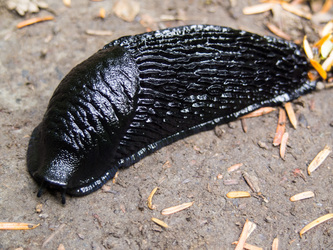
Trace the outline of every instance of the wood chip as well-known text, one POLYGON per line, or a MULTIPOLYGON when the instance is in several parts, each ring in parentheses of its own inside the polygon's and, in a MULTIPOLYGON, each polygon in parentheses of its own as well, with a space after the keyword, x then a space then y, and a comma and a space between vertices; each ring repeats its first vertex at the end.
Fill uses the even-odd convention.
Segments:
POLYGON ((301 10, 301 9, 298 8, 294 5, 287 3, 283 2, 281 5, 283 9, 291 13, 296 15, 310 20, 312 17, 312 15, 311 14, 301 10))
POLYGON ((239 164, 235 164, 229 167, 227 170, 229 173, 237 170, 242 166, 243 166, 243 163, 237 163, 239 164))
POLYGON ((286 113, 283 108, 279 108, 279 115, 278 124, 276 129, 275 136, 273 140, 273 145, 275 146, 279 146, 281 143, 282 137, 285 132, 286 117, 286 113))
POLYGON ((291 102, 285 103, 285 106, 284 106, 287 113, 289 119, 292 125, 296 130, 297 128, 297 121, 295 113, 292 105, 291 102))
POLYGON ((306 54, 309 60, 310 58, 310 60, 313 59, 314 55, 313 57, 313 52, 311 47, 307 39, 307 36, 304 36, 303 43, 303 47, 306 54))
POLYGON ((262 107, 264 108, 260 108, 252 112, 241 117, 240 117, 241 119, 248 118, 256 117, 264 115, 276 110, 276 108, 270 107, 262 107))
POLYGON ((235 250, 242 250, 244 247, 245 242, 247 237, 249 226, 249 222, 247 218, 246 221, 243 227, 243 229, 237 244, 235 250))
POLYGON ((306 225, 300 232, 300 237, 302 237, 302 235, 314 227, 328 220, 333 218, 333 213, 331 213, 320 217, 306 225))
POLYGON ((255 5, 251 6, 245 7, 243 9, 243 14, 248 15, 263 13, 264 12, 269 11, 276 5, 273 3, 264 3, 255 5))
POLYGON ((173 214, 177 212, 181 211, 192 206, 194 202, 194 201, 192 202, 184 203, 180 205, 171 207, 169 208, 163 209, 161 212, 162 215, 168 215, 173 214))
POLYGON ((277 237, 273 240, 272 246, 272 250, 278 250, 279 241, 277 237))
POLYGON ((28 230, 33 229, 39 226, 40 224, 23 223, 9 222, 0 222, 0 230, 28 230))
POLYGON ((291 36, 286 33, 279 28, 273 24, 271 23, 267 23, 266 25, 271 32, 276 35, 286 40, 291 40, 291 36))
POLYGON ((168 228, 168 225, 163 221, 153 217, 152 216, 151 220, 158 225, 165 228, 168 228))
POLYGON ((229 198, 246 198, 251 197, 250 193, 246 191, 230 191, 232 192, 228 192, 226 196, 229 198))
MULTIPOLYGON (((263 250, 263 248, 259 247, 246 243, 244 243, 243 249, 250 250, 263 250)), ((238 244, 238 241, 236 241, 232 243, 234 245, 238 244)))
POLYGON ((314 193, 311 191, 304 191, 306 192, 299 193, 291 197, 290 196, 290 201, 292 201, 292 202, 301 200, 310 198, 314 197, 314 193))
POLYGON ((287 143, 289 136, 288 132, 285 132, 282 137, 280 147, 280 156, 284 161, 285 159, 285 155, 287 144, 287 143))
POLYGON ((316 70, 322 78, 326 80, 327 78, 327 73, 320 64, 320 63, 312 59, 310 61, 311 64, 316 70))
POLYGON ((36 17, 29 19, 23 21, 17 24, 17 28, 20 29, 27 26, 37 23, 47 21, 52 20, 55 18, 52 16, 45 16, 43 17, 36 17))
POLYGON ((152 204, 152 199, 154 195, 158 189, 158 187, 155 187, 150 194, 148 198, 148 201, 147 201, 149 209, 153 210, 156 209, 156 206, 152 204))
POLYGON ((327 145, 326 145, 323 150, 320 151, 312 161, 309 165, 308 168, 308 175, 312 175, 310 174, 317 169, 323 162, 331 152, 331 148, 327 145))

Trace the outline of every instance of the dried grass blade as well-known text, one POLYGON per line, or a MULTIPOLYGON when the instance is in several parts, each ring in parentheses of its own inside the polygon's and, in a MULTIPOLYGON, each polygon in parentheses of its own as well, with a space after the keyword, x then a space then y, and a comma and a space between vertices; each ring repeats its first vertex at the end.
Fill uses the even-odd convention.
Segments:
POLYGON ((152 204, 152 199, 154 195, 158 189, 158 187, 155 187, 150 194, 147 201, 149 209, 153 210, 156 209, 156 206, 152 204))
POLYGON ((260 108, 252 112, 241 117, 240 117, 241 119, 248 118, 256 117, 264 115, 276 110, 276 108, 270 107, 262 107, 264 108, 260 108))
POLYGON ((183 210, 187 208, 192 206, 194 202, 194 201, 192 202, 184 203, 180 205, 171 207, 169 208, 163 209, 161 212, 162 215, 169 215, 183 210))
POLYGON ((285 132, 282 137, 280 147, 280 155, 283 160, 285 160, 285 155, 287 144, 287 143, 289 136, 288 132, 285 132))
POLYGON ((55 18, 52 16, 46 16, 42 17, 36 17, 29 19, 23 21, 17 24, 17 28, 19 29, 33 24, 45 21, 53 20, 55 18))
POLYGON ((235 250, 242 250, 244 246, 247 236, 249 227, 249 222, 247 218, 246 221, 243 227, 243 229, 237 244, 235 250))
MULTIPOLYGON (((250 250, 263 250, 263 248, 259 247, 246 243, 244 243, 243 249, 250 250)), ((231 244, 235 245, 239 242, 237 241, 236 241, 231 244)))
POLYGON ((323 37, 327 35, 327 34, 331 34, 333 31, 333 20, 332 20, 328 22, 324 27, 321 32, 321 36, 323 37))
POLYGON ((229 173, 239 169, 242 165, 243 167, 243 163, 237 163, 239 164, 235 164, 229 167, 227 170, 229 173))
POLYGON ((322 78, 326 80, 327 78, 327 73, 319 63, 319 62, 316 61, 312 59, 310 59, 310 62, 311 64, 316 70, 322 78))
POLYGON ((284 32, 279 28, 273 24, 271 23, 267 23, 266 25, 271 32, 276 35, 286 40, 291 40, 291 36, 284 32))
POLYGON ((299 9, 293 5, 288 3, 282 3, 281 5, 283 9, 291 13, 296 15, 310 20, 312 17, 313 16, 309 13, 307 13, 299 9))
POLYGON ((247 15, 258 14, 268 11, 269 11, 273 8, 275 4, 273 3, 263 3, 261 4, 254 5, 252 6, 244 7, 243 10, 243 14, 247 15))
POLYGON ((168 228, 168 225, 163 221, 153 217, 152 216, 151 220, 158 225, 165 228, 168 228))
POLYGON ((253 192, 258 193, 260 192, 259 182, 257 177, 255 176, 253 176, 249 175, 245 170, 244 172, 243 170, 242 175, 246 182, 253 192))
POLYGON ((290 201, 292 201, 292 202, 301 200, 311 198, 315 196, 313 192, 311 191, 304 191, 306 192, 299 193, 290 197, 290 201))
POLYGON ((311 173, 317 169, 323 162, 331 152, 331 148, 327 145, 326 145, 323 150, 320 151, 312 161, 309 165, 308 168, 308 174, 311 175, 311 173))
POLYGON ((9 222, 0 222, 0 230, 28 230, 33 229, 39 226, 40 224, 23 223, 9 222))
POLYGON ((273 241, 272 246, 272 250, 278 250, 279 241, 278 238, 275 238, 273 241))
POLYGON ((291 103, 289 102, 287 103, 285 103, 285 109, 287 113, 289 119, 292 125, 296 130, 297 128, 297 121, 295 113, 291 103))
POLYGON ((278 124, 276 130, 275 136, 273 140, 273 145, 275 146, 279 146, 281 143, 282 137, 285 132, 286 118, 286 113, 283 108, 279 108, 279 113, 278 124))
POLYGON ((331 213, 320 217, 306 225, 300 232, 300 237, 302 237, 302 235, 314 227, 328 220, 333 218, 333 213, 331 213))
POLYGON ((251 197, 250 193, 246 191, 230 191, 232 192, 228 192, 226 196, 229 198, 246 198, 251 197))
POLYGON ((307 39, 307 37, 305 34, 303 41, 303 47, 306 54, 309 60, 310 58, 310 60, 313 59, 314 55, 313 57, 313 52, 311 47, 307 39))
POLYGON ((333 49, 330 53, 330 54, 327 59, 323 62, 322 67, 325 71, 329 71, 332 66, 333 62, 333 49))

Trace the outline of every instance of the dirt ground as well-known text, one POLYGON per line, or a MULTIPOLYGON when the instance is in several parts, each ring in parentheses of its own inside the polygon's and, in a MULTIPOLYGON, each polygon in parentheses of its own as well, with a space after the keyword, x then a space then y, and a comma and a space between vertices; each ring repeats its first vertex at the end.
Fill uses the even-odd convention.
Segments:
MULTIPOLYGON (((307 165, 325 145, 333 146, 333 89, 312 93, 303 97, 294 106, 301 125, 295 130, 288 122, 287 127, 290 137, 285 161, 279 157, 279 149, 271 145, 277 122, 277 111, 262 117, 247 119, 248 133, 243 133, 240 120, 216 128, 223 135, 219 138, 213 130, 186 138, 162 149, 120 173, 116 183, 108 182, 105 191, 100 190, 84 197, 67 197, 67 205, 61 205, 60 195, 47 192, 40 198, 36 197, 38 186, 28 174, 25 159, 27 146, 32 129, 41 121, 49 99, 57 85, 70 69, 109 42, 121 36, 145 32, 145 28, 140 24, 140 18, 152 17, 158 28, 198 23, 206 23, 239 28, 264 35, 272 35, 263 25, 268 18, 267 14, 248 16, 242 15, 242 8, 258 1, 210 1, 198 0, 180 1, 170 0, 158 1, 152 0, 140 1, 140 13, 133 22, 125 22, 110 12, 115 1, 94 2, 73 0, 70 8, 65 7, 60 0, 48 0, 49 9, 33 15, 29 14, 24 18, 54 14, 55 20, 37 24, 18 30, 15 25, 24 19, 2 7, 0 11, 0 76, 0 221, 41 223, 36 229, 24 231, 0 231, 0 249, 37 249, 41 248, 56 249, 62 244, 67 249, 233 249, 232 242, 238 240, 246 218, 255 223, 257 227, 248 239, 248 243, 270 249, 273 239, 279 237, 280 249, 333 249, 333 221, 329 221, 308 232, 301 239, 298 233, 307 223, 327 213, 333 213, 333 153, 311 177, 306 174, 307 165), (237 190, 252 191, 242 177, 243 170, 258 179, 261 190, 267 201, 255 196, 242 199, 227 199, 226 193, 237 190), (194 201, 193 206, 181 212, 168 216, 161 215, 161 209, 189 201, 194 201), (314 191, 314 198, 292 203, 288 200, 292 195, 304 191, 314 191), (93 36, 85 34, 87 29, 113 31, 111 36, 93 36), (150 210, 147 206, 147 199, 151 191, 158 186, 159 190, 152 200, 158 209, 150 210), (152 216, 161 219, 170 226, 166 230, 151 222, 152 216), (181 16, 182 21, 161 21, 161 15, 181 16), (96 17, 101 6, 107 10, 107 17, 103 20, 96 17), (239 170, 228 173, 227 168, 236 163, 244 164, 239 170), (305 181, 293 171, 298 168, 306 175, 305 181), (35 207, 42 203, 42 211, 38 214, 35 207), (231 179, 235 185, 228 185, 231 179)), ((298 18, 296 28, 289 23, 293 39, 302 39, 305 30, 312 32, 307 22, 298 18)))

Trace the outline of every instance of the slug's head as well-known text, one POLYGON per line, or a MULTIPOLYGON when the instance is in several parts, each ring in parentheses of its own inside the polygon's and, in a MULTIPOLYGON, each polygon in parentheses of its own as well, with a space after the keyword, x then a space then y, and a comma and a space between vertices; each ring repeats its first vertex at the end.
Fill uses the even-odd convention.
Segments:
POLYGON ((42 122, 33 131, 29 144, 27 155, 28 170, 32 176, 42 187, 38 195, 41 196, 41 190, 45 187, 60 190, 62 194, 62 201, 65 202, 64 194, 67 193, 78 196, 85 195, 97 189, 107 180, 113 177, 117 170, 117 162, 114 158, 119 146, 120 140, 125 133, 135 113, 139 84, 138 69, 132 57, 122 47, 111 47, 98 52, 76 67, 64 78, 55 91, 50 101, 42 122))

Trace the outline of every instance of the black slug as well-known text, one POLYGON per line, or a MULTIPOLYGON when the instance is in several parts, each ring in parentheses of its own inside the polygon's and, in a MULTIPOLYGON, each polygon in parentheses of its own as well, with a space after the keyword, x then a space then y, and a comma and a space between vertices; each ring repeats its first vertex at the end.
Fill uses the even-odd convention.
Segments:
POLYGON ((306 58, 299 47, 293 43, 270 37, 265 37, 239 30, 224 27, 208 25, 192 25, 156 31, 133 36, 127 36, 113 41, 86 60, 72 69, 55 90, 42 121, 32 132, 27 154, 27 164, 30 174, 42 186, 38 195, 44 187, 61 190, 64 204, 66 193, 77 196, 86 195, 98 189, 108 180, 113 177, 120 167, 127 167, 160 148, 182 138, 232 120, 260 107, 276 105, 296 98, 314 89, 316 84, 306 79, 309 66, 306 58))

